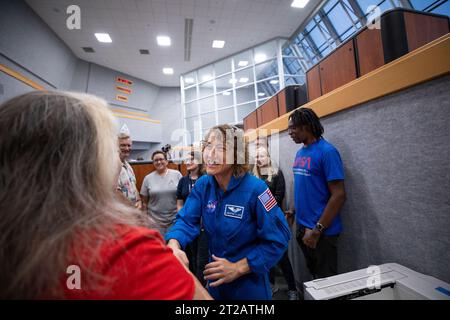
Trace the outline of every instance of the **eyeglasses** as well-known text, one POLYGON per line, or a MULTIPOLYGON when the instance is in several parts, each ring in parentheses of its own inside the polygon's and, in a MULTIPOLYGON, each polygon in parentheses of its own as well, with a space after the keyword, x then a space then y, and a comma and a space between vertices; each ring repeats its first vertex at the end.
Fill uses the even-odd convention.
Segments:
POLYGON ((158 159, 154 159, 153 162, 157 163, 158 162, 162 162, 166 160, 164 158, 160 158, 158 159))

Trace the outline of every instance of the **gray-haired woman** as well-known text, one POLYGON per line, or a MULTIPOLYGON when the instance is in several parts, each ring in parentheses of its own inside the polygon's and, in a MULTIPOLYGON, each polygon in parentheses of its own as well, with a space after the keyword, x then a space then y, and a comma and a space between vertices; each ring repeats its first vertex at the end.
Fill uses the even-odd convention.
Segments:
POLYGON ((116 197, 115 188, 120 168, 114 119, 105 101, 90 95, 43 91, 29 93, 13 98, 0 106, 0 299, 68 298, 79 299, 188 299, 209 297, 198 281, 173 256, 157 232, 148 228, 150 221, 136 209, 124 204, 116 197), (169 282, 166 274, 172 274, 169 282))

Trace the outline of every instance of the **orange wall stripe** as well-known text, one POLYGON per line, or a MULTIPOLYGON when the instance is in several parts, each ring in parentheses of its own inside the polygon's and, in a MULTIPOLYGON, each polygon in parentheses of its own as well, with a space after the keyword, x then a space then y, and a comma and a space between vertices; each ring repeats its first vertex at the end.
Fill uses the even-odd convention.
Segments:
POLYGON ((120 109, 112 108, 110 109, 115 113, 122 113, 126 114, 140 117, 149 118, 149 115, 145 114, 146 113, 134 112, 120 109))
POLYGON ((149 122, 157 124, 160 124, 161 122, 161 121, 149 119, 150 118, 143 118, 129 115, 113 113, 115 114, 113 115, 119 118, 124 118, 137 120, 142 121, 149 122))
POLYGON ((30 79, 2 64, 0 64, 0 71, 1 71, 20 81, 37 90, 45 90, 45 87, 42 86, 38 84, 30 79))

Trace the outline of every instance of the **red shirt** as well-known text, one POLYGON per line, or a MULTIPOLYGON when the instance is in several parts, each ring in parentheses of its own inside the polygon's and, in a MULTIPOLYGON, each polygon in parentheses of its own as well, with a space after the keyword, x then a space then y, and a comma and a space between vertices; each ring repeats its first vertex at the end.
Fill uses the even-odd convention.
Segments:
POLYGON ((124 235, 120 239, 107 243, 100 248, 100 259, 96 263, 95 271, 113 280, 108 285, 107 289, 83 289, 83 270, 81 270, 81 289, 69 289, 64 280, 64 294, 67 299, 110 299, 187 300, 193 299, 195 288, 193 276, 187 271, 175 257, 171 249, 165 245, 160 233, 150 229, 134 227, 127 227, 120 233, 124 235))

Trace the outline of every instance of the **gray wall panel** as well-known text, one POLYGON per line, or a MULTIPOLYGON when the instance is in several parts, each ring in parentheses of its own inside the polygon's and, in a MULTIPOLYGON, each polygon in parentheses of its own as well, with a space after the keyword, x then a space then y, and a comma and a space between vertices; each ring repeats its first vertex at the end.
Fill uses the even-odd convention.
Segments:
MULTIPOLYGON (((344 163, 346 176, 346 187, 348 198, 342 213, 344 228, 339 247, 339 272, 346 272, 366 267, 372 264, 395 262, 450 283, 450 101, 450 76, 441 78, 324 118, 325 138, 339 149, 344 163)), ((287 203, 293 204, 292 175, 292 165, 295 154, 300 146, 293 143, 287 133, 280 133, 280 166, 285 173, 287 182, 287 203)), ((298 281, 303 282, 309 279, 300 250, 294 241, 290 249, 298 281)))
POLYGON ((166 144, 170 144, 173 146, 177 145, 183 142, 182 138, 183 130, 181 106, 181 99, 180 88, 161 87, 158 95, 150 111, 150 116, 153 118, 161 121, 162 139, 160 145, 154 145, 152 149, 148 152, 150 154, 157 149, 166 144))
POLYGON ((158 94, 159 87, 150 83, 130 76, 108 68, 91 63, 91 64, 88 82, 88 92, 99 96, 105 99, 109 102, 115 105, 126 107, 148 112, 153 104, 158 94), (115 98, 117 94, 128 96, 120 92, 115 89, 116 85, 124 86, 116 82, 117 75, 133 81, 133 85, 130 87, 133 91, 131 95, 128 95, 129 99, 128 102, 117 101, 115 98))
MULTIPOLYGON (((66 90, 70 87, 70 82, 74 72, 77 59, 70 50, 33 11, 24 1, 18 0, 7 0, 2 2, 0 13, 0 52, 13 61, 46 81, 56 88, 66 90)), ((16 71, 23 71, 16 68, 16 71)))

